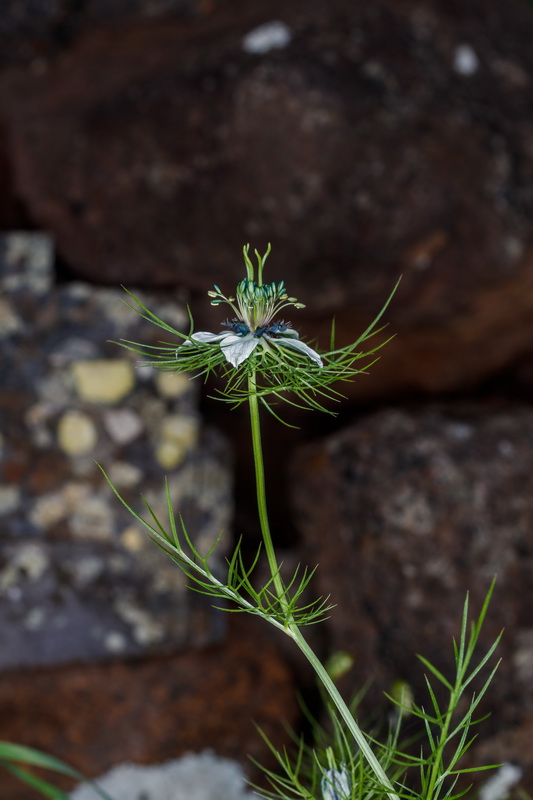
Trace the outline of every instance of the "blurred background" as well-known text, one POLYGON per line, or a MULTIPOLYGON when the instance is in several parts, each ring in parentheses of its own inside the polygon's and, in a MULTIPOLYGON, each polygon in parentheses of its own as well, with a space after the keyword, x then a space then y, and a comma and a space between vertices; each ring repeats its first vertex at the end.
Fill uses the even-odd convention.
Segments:
MULTIPOLYGON (((382 692, 405 680, 422 703, 425 679, 414 654, 420 652, 449 671, 465 592, 477 609, 494 575, 499 576, 484 644, 504 628, 503 662, 483 711, 492 713, 472 751, 474 760, 516 762, 526 791, 533 788, 533 3, 523 0, 143 0, 3 0, 0 20, 0 737, 45 749, 92 776, 124 760, 151 764, 208 747, 246 763, 246 754, 268 758, 253 721, 281 745, 287 739, 281 720, 299 726, 298 690, 313 701, 313 681, 291 651, 258 622, 223 615, 186 591, 183 580, 113 497, 94 462, 99 460, 135 509, 142 491, 157 509, 164 507, 163 480, 168 474, 175 501, 199 547, 207 547, 223 528, 223 550, 242 534, 251 550, 258 541, 246 415, 209 399, 215 389, 135 367, 135 357, 111 343, 121 338, 155 344, 160 335, 123 305, 123 284, 172 325, 186 331, 188 304, 200 330, 217 330, 225 313, 206 302, 213 281, 230 293, 243 275, 242 245, 263 251, 273 243, 266 279, 282 280, 306 307, 291 320, 304 337, 326 348, 333 316, 340 345, 354 340, 380 309, 400 275, 403 279, 385 318, 394 337, 367 374, 345 387, 334 417, 289 413, 292 430, 265 419, 268 486, 276 541, 286 563, 320 563, 315 588, 339 605, 312 639, 323 655, 347 650, 354 664, 341 683, 348 697, 371 678, 363 713, 378 718, 388 714, 382 692)), ((2 800, 25 800, 29 793, 1 775, 2 800)))

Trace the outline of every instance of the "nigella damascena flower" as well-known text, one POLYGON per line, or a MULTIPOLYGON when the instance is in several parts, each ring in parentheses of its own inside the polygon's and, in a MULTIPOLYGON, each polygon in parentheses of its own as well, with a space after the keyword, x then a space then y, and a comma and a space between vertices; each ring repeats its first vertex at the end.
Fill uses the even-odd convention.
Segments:
POLYGON ((192 333, 190 337, 177 351, 195 344, 218 344, 226 360, 237 368, 254 353, 271 354, 278 348, 288 349, 306 356, 319 366, 323 366, 322 360, 318 353, 299 339, 299 333, 292 328, 292 323, 274 319, 282 309, 291 306, 297 309, 305 307, 295 299, 288 296, 283 281, 277 283, 261 284, 251 278, 245 278, 238 284, 235 297, 225 297, 217 285, 209 294, 212 305, 228 304, 236 316, 221 324, 230 330, 213 333, 203 331, 192 333))
POLYGON ((351 796, 351 779, 349 773, 342 764, 338 769, 328 769, 324 771, 321 781, 321 787, 323 800, 348 800, 351 796))
POLYGON ((281 318, 281 313, 289 308, 297 310, 305 307, 296 298, 289 295, 283 282, 264 283, 262 278, 265 262, 270 252, 270 245, 262 257, 256 250, 257 265, 252 264, 247 244, 243 249, 246 277, 237 285, 235 296, 225 296, 217 285, 208 293, 214 306, 225 304, 231 308, 230 317, 221 323, 222 330, 216 332, 194 331, 192 315, 190 334, 183 334, 150 311, 140 300, 130 293, 138 308, 131 306, 143 319, 156 325, 172 336, 181 340, 181 344, 165 341, 150 346, 128 341, 122 342, 123 346, 143 356, 144 362, 163 370, 206 377, 217 373, 223 380, 223 387, 215 389, 219 399, 237 406, 254 396, 277 417, 272 405, 282 402, 304 409, 315 409, 331 413, 322 402, 338 400, 343 396, 331 385, 338 381, 350 381, 359 373, 358 362, 377 352, 385 344, 382 340, 365 352, 362 344, 381 330, 376 326, 391 298, 356 342, 340 347, 335 346, 335 332, 333 324, 329 350, 318 352, 301 340, 291 323, 281 318))

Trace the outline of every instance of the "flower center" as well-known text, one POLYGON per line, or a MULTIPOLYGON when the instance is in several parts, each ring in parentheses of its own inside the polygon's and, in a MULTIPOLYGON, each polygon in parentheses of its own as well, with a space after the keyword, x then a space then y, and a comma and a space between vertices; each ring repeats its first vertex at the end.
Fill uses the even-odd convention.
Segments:
POLYGON ((306 307, 295 298, 288 295, 285 288, 284 281, 267 284, 260 284, 256 281, 246 277, 237 286, 235 296, 226 297, 216 284, 208 294, 211 298, 211 305, 228 304, 237 316, 229 323, 223 323, 240 335, 247 335, 251 330, 258 338, 268 332, 274 334, 283 332, 286 328, 284 322, 271 323, 274 317, 283 308, 290 306, 300 309, 306 307))
MULTIPOLYGON (((253 337, 260 338, 267 334, 273 336, 284 332, 291 327, 290 322, 278 321, 270 325, 261 325, 256 327, 253 331, 253 337)), ((245 336, 252 332, 248 324, 242 320, 236 318, 224 321, 222 325, 229 328, 237 334, 243 336, 245 336)))

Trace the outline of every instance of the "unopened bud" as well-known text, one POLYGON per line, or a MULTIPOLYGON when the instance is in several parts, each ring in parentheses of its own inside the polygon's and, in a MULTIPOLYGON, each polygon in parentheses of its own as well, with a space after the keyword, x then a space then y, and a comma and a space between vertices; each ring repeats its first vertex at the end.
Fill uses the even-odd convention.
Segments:
POLYGON ((321 787, 323 800, 350 800, 351 794, 351 779, 349 774, 345 767, 341 765, 339 769, 328 769, 324 771, 321 782, 321 787))

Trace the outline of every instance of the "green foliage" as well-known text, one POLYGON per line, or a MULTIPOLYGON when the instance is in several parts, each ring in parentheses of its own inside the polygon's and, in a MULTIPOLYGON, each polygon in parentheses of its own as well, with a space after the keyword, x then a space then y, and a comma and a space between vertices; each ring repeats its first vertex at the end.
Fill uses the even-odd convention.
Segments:
POLYGON ((256 588, 251 580, 261 553, 260 547, 249 566, 244 565, 240 541, 236 545, 230 558, 226 560, 227 572, 225 580, 220 580, 213 572, 210 566, 210 559, 218 546, 222 534, 217 538, 207 554, 202 555, 194 545, 181 516, 177 524, 167 481, 166 485, 168 524, 164 525, 147 501, 142 498, 149 515, 149 520, 142 517, 123 499, 109 479, 104 470, 103 474, 117 497, 137 521, 145 527, 154 543, 164 551, 189 579, 190 589, 226 603, 214 607, 229 611, 244 611, 261 617, 275 626, 285 630, 292 621, 304 626, 321 621, 331 608, 325 599, 321 598, 309 603, 302 599, 315 571, 297 567, 291 578, 286 583, 281 577, 282 564, 261 588, 256 588), (281 581, 283 592, 280 597, 273 588, 276 581, 281 581))
MULTIPOLYGON (((79 782, 85 782, 86 778, 82 774, 55 758, 35 749, 3 741, 0 744, 0 765, 21 781, 41 794, 41 796, 55 800, 68 800, 68 795, 47 780, 32 773, 26 767, 35 767, 57 773, 74 779, 79 782)), ((95 797, 99 797, 103 800, 114 800, 110 796, 98 787, 96 783, 89 781, 89 785, 94 789, 95 797)))
MULTIPOLYGON (((498 765, 462 768, 460 762, 475 738, 470 730, 485 718, 474 719, 474 715, 490 684, 499 663, 492 667, 478 690, 465 699, 465 692, 490 660, 500 640, 500 635, 477 661, 473 660, 494 586, 493 582, 486 596, 479 617, 470 623, 468 613, 468 596, 464 604, 459 643, 454 642, 455 674, 450 680, 423 656, 418 658, 436 683, 443 687, 447 695, 446 705, 441 708, 431 678, 426 678, 430 711, 412 702, 405 706, 399 699, 389 697, 398 711, 383 740, 376 731, 370 739, 375 755, 401 800, 452 800, 464 796, 472 796, 469 786, 458 789, 459 776, 491 769, 498 765), (402 737, 401 730, 406 720, 415 718, 422 720, 423 729, 414 740, 402 737)), ((307 713, 313 729, 313 739, 310 745, 292 733, 294 744, 292 749, 279 752, 262 731, 261 734, 277 762, 278 770, 263 769, 271 789, 260 789, 261 796, 270 800, 293 800, 297 798, 318 798, 322 777, 332 763, 344 766, 351 778, 351 793, 347 800, 380 800, 389 795, 389 790, 378 781, 359 748, 354 746, 348 728, 333 705, 326 700, 329 723, 327 727, 320 725, 307 713)), ((360 697, 350 707, 355 716, 360 697)))
MULTIPOLYGON (((333 768, 343 768, 350 778, 351 790, 346 800, 382 800, 388 796, 389 789, 380 784, 359 748, 354 747, 350 732, 338 714, 334 706, 324 698, 328 719, 328 726, 322 726, 306 709, 306 715, 312 727, 313 737, 310 745, 292 732, 293 747, 280 752, 259 728, 260 733, 277 763, 278 770, 266 768, 257 762, 253 762, 264 772, 270 789, 256 787, 261 796, 267 800, 294 800, 298 798, 319 798, 325 774, 333 768)), ((390 779, 393 784, 399 785, 405 768, 394 761, 394 755, 398 749, 399 725, 387 733, 384 744, 374 740, 374 752, 383 771, 390 779)), ((352 713, 356 713, 359 697, 351 705, 352 713)))
MULTIPOLYGON (((469 597, 464 602, 459 643, 453 642, 455 666, 455 676, 450 680, 424 657, 418 656, 430 675, 425 676, 430 705, 428 710, 412 702, 406 710, 423 722, 426 738, 419 756, 399 758, 399 763, 416 767, 419 772, 421 787, 421 796, 426 800, 453 800, 466 794, 468 789, 458 790, 457 785, 460 775, 494 768, 495 765, 472 768, 462 768, 459 763, 475 739, 470 731, 486 717, 475 719, 474 715, 488 688, 500 663, 493 666, 477 692, 473 692, 466 705, 466 710, 462 711, 464 696, 468 688, 491 659, 501 638, 501 633, 495 640, 484 655, 476 662, 474 658, 479 641, 479 637, 495 584, 494 580, 484 600, 478 619, 469 621, 469 597), (437 685, 443 688, 447 699, 444 707, 437 699, 437 685)), ((400 709, 405 709, 398 701, 393 700, 400 709)))
MULTIPOLYGON (((249 564, 245 563, 240 540, 225 562, 224 575, 211 562, 221 538, 220 534, 207 554, 200 553, 181 518, 176 518, 166 481, 167 518, 164 522, 145 499, 146 518, 128 504, 102 471, 117 498, 186 576, 192 590, 207 595, 218 609, 255 614, 289 636, 314 670, 331 719, 327 730, 315 724, 315 740, 310 746, 297 737, 293 750, 278 751, 262 734, 276 761, 278 770, 265 769, 270 788, 259 795, 270 800, 352 800, 454 800, 470 791, 459 787, 460 776, 488 768, 462 768, 462 759, 474 740, 472 728, 482 720, 474 717, 498 666, 491 667, 478 692, 467 695, 495 652, 500 636, 479 660, 475 660, 482 626, 493 590, 492 584, 477 619, 469 621, 468 596, 464 605, 459 641, 454 643, 455 675, 448 678, 423 656, 419 658, 426 671, 427 703, 425 707, 403 689, 390 698, 396 707, 396 723, 382 736, 363 733, 356 718, 356 709, 347 706, 332 677, 350 666, 348 659, 324 666, 307 642, 300 628, 324 620, 331 608, 326 597, 309 600, 308 593, 315 569, 297 567, 288 579, 276 556, 268 520, 261 437, 260 406, 265 407, 279 419, 273 407, 279 400, 302 409, 328 411, 324 403, 342 397, 332 384, 351 380, 362 371, 358 363, 371 357, 386 343, 380 341, 368 350, 365 343, 384 329, 377 326, 394 293, 396 286, 376 318, 353 344, 337 349, 333 324, 329 351, 316 351, 302 341, 290 324, 273 317, 288 305, 299 310, 304 305, 288 295, 283 282, 263 284, 263 267, 270 250, 258 257, 256 269, 244 247, 246 276, 238 285, 234 297, 224 295, 217 285, 209 294, 214 305, 228 304, 236 317, 221 325, 229 329, 219 333, 195 332, 192 316, 187 336, 171 327, 130 294, 136 305, 130 308, 176 340, 151 346, 125 341, 121 345, 139 354, 158 369, 191 373, 206 379, 214 372, 226 380, 218 398, 234 406, 248 402, 262 544, 249 564), (416 750, 400 734, 406 718, 420 721, 422 731, 416 750), (256 567, 264 552, 271 573, 261 586, 255 582, 256 567)), ((0 742, 0 765, 48 798, 66 800, 67 796, 46 780, 32 774, 26 767, 41 767, 82 780, 80 774, 47 755, 15 745, 0 742)), ((111 799, 93 784, 96 793, 104 800, 111 799)))

